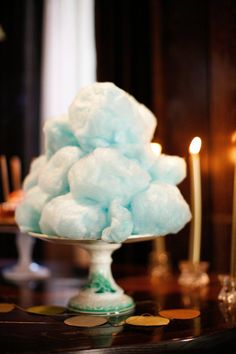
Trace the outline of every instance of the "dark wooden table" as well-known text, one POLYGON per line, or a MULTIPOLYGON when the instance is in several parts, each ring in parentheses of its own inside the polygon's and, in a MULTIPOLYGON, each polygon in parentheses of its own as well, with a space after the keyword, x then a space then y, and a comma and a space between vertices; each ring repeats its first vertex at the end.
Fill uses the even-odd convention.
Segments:
POLYGON ((7 233, 11 233, 15 234, 20 231, 19 230, 18 227, 14 221, 14 218, 7 218, 9 219, 4 218, 4 220, 0 218, 0 234, 7 233))
MULTIPOLYGON (((147 328, 124 325, 116 326, 108 324, 95 328, 88 329, 68 326, 64 324, 64 320, 68 315, 49 316, 29 314, 17 308, 11 312, 0 315, 0 353, 63 353, 168 353, 223 353, 236 352, 236 317, 235 312, 224 308, 216 299, 221 288, 216 276, 212 275, 210 285, 199 290, 191 291, 179 287, 177 280, 178 275, 165 279, 152 279, 148 275, 146 270, 137 270, 138 276, 129 270, 122 274, 113 269, 113 273, 117 282, 127 293, 133 297, 136 303, 135 314, 157 314, 160 309, 175 308, 198 308, 201 312, 200 317, 188 320, 172 320, 168 326, 147 328)), ((51 265, 52 275, 50 279, 38 282, 30 282, 18 284, 10 283, 1 278, 0 287, 0 302, 12 302, 23 308, 34 305, 48 304, 66 306, 69 298, 78 292, 80 287, 84 284, 85 278, 74 273, 70 275, 65 272, 63 266, 51 265)), ((2 260, 1 267, 8 266, 7 262, 2 260)))

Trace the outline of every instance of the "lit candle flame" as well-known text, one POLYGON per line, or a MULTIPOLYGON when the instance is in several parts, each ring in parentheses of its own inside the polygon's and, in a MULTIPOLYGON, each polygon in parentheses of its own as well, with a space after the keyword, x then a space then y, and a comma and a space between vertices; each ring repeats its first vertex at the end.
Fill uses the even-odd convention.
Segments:
POLYGON ((161 154, 162 148, 161 144, 157 143, 151 143, 151 148, 153 152, 154 153, 158 156, 161 154))
POLYGON ((193 139, 189 147, 189 152, 192 154, 198 154, 201 148, 201 138, 197 137, 193 138, 193 139))

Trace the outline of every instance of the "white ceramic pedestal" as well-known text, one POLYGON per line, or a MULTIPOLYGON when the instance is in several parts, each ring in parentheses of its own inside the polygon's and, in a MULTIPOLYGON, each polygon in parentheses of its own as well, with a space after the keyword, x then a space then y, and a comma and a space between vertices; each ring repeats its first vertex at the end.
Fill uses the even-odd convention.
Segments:
POLYGON ((95 241, 93 242, 84 242, 78 245, 85 249, 90 253, 91 259, 87 284, 81 289, 77 295, 70 299, 68 306, 70 310, 86 313, 101 315, 115 315, 134 310, 134 303, 131 297, 125 294, 123 290, 116 283, 112 276, 111 269, 112 258, 111 256, 114 251, 121 247, 121 244, 111 244, 101 241, 95 241))
POLYGON ((16 245, 18 253, 18 260, 15 266, 4 268, 2 272, 4 278, 8 280, 15 281, 24 281, 44 279, 50 276, 50 272, 47 268, 40 265, 32 261, 32 253, 35 240, 28 235, 20 232, 16 236, 16 245))
MULTIPOLYGON (((91 257, 88 280, 85 286, 81 289, 79 289, 78 294, 70 299, 68 303, 68 308, 71 310, 82 313, 101 315, 119 315, 131 312, 135 309, 135 304, 132 298, 124 293, 124 290, 118 286, 113 278, 111 270, 112 257, 111 256, 114 251, 121 247, 121 244, 115 243, 108 243, 101 240, 81 240, 50 235, 40 234, 31 232, 30 235, 36 238, 46 241, 59 244, 67 244, 79 246, 83 248, 89 252, 91 257)), ((131 243, 151 240, 156 236, 150 235, 132 235, 123 243, 131 243)))

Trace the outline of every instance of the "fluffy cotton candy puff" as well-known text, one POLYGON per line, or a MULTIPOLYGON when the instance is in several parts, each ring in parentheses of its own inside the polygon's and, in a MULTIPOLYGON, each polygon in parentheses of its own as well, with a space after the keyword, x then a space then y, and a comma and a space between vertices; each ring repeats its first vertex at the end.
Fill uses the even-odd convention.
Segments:
POLYGON ((109 226, 103 230, 102 235, 102 240, 110 242, 114 242, 119 243, 124 241, 132 234, 133 226, 132 216, 130 212, 127 208, 123 207, 118 200, 114 200, 111 204, 110 206, 108 215, 109 219, 109 226))
POLYGON ((138 102, 130 95, 110 82, 96 83, 82 89, 78 94, 72 103, 69 108, 69 121, 72 128, 73 132, 82 148, 86 151, 90 151, 98 147, 119 147, 128 144, 135 144, 140 145, 151 141, 156 127, 157 121, 152 112, 146 107, 138 102))
POLYGON ((123 206, 129 204, 132 198, 139 192, 148 187, 150 181, 150 177, 148 173, 142 169, 138 163, 125 157, 115 149, 107 148, 98 148, 75 163, 69 172, 69 181, 71 193, 75 199, 86 198, 96 201, 102 204, 103 206, 108 207, 113 200, 118 199, 123 206))
POLYGON ((44 130, 45 142, 45 147, 47 158, 49 158, 54 155, 57 151, 66 146, 79 146, 78 140, 76 138, 73 133, 69 123, 68 118, 65 114, 63 116, 48 120, 44 125, 43 132, 44 130))
POLYGON ((54 235, 59 235, 65 237, 79 239, 96 239, 100 238, 102 231, 107 225, 107 215, 104 209, 102 209, 100 205, 93 203, 89 200, 85 200, 78 202, 74 200, 70 193, 57 197, 51 200, 43 209, 40 221, 40 227, 43 233, 54 235))
POLYGON ((156 181, 164 182, 170 184, 176 185, 183 181, 183 180, 186 176, 186 161, 182 158, 178 156, 172 156, 164 154, 161 154, 161 155, 157 157, 155 161, 149 170, 148 170, 153 180, 156 181))
POLYGON ((73 146, 64 147, 57 151, 45 165, 39 176, 38 181, 39 187, 45 192, 49 194, 54 197, 60 195, 65 194, 69 192, 68 173, 71 167, 75 162, 79 160, 82 155, 82 152, 80 148, 73 146))
POLYGON ((141 234, 165 235, 171 233, 177 233, 191 218, 191 213, 188 205, 182 196, 178 188, 174 186, 166 183, 156 182, 150 185, 148 189, 136 195, 131 203, 131 212, 133 217, 134 227, 134 233, 141 234))
POLYGON ((41 171, 43 171, 45 164, 46 166, 47 159, 45 155, 40 155, 40 156, 34 159, 31 164, 29 173, 25 178, 23 182, 23 188, 24 192, 26 192, 30 189, 38 184, 38 178, 40 174, 41 171))
POLYGON ((19 225, 22 232, 27 232, 31 231, 38 232, 42 232, 39 226, 39 222, 41 215, 42 210, 44 206, 51 198, 51 196, 44 192, 37 186, 36 186, 27 191, 23 200, 16 209, 15 216, 16 221, 19 225))

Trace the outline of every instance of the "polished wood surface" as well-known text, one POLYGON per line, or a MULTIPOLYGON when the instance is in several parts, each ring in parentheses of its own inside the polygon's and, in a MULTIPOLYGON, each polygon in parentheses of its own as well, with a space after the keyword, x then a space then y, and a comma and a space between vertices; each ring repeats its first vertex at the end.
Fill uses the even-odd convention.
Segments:
MULTIPOLYGON (((175 352, 186 353, 190 352, 215 353, 227 347, 228 354, 230 345, 234 351, 236 344, 234 339, 236 335, 236 314, 225 310, 217 299, 220 289, 220 285, 216 276, 212 275, 209 286, 193 291, 178 287, 178 274, 164 279, 152 278, 147 274, 145 269, 136 269, 136 273, 131 269, 125 271, 121 269, 113 270, 117 282, 127 293, 133 297, 136 303, 135 314, 157 314, 159 310, 171 308, 198 308, 201 312, 200 317, 189 320, 171 320, 169 325, 162 327, 134 327, 126 325, 114 326, 121 318, 111 318, 113 324, 106 324, 99 327, 87 329, 67 326, 63 321, 71 315, 66 314, 53 316, 36 315, 27 313, 18 308, 8 313, 0 313, 0 340, 1 352, 11 353, 15 352, 46 353, 51 352, 56 353, 60 352, 101 353, 168 353, 175 352)), ((75 277, 76 273, 70 274, 65 271, 66 267, 51 264, 52 277, 46 281, 15 284, 1 279, 0 288, 0 302, 12 302, 25 309, 29 306, 46 304, 66 306, 69 298, 78 292, 80 287, 84 284, 86 278, 79 275, 75 277)), ((10 264, 2 261, 0 266, 5 267, 10 264)))

